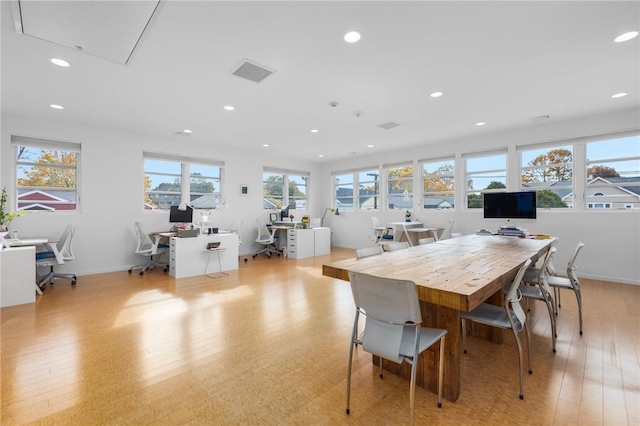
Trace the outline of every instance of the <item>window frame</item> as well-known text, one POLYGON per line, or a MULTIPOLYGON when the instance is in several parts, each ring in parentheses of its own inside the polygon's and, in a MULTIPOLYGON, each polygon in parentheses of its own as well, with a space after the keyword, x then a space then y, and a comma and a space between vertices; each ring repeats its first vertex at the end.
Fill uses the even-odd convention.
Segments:
POLYGON ((80 143, 15 135, 11 135, 11 145, 13 149, 13 163, 14 171, 13 175, 14 197, 11 208, 12 210, 23 211, 30 214, 49 213, 59 214, 64 213, 79 213, 81 209, 81 197, 80 193, 81 181, 81 161, 82 147, 80 143), (48 169, 73 170, 75 182, 72 190, 68 190, 63 187, 43 186, 29 186, 19 185, 19 174, 22 167, 43 167, 48 169), (41 150, 39 159, 45 151, 59 152, 63 155, 73 153, 75 157, 75 165, 44 163, 22 160, 18 158, 21 147, 41 150), (68 192, 74 194, 73 199, 62 198, 51 193, 47 194, 51 197, 44 200, 37 201, 25 206, 20 206, 20 195, 39 191, 45 192, 49 191, 68 192), (57 210, 56 205, 73 205, 74 207, 69 209, 63 208, 57 210))
MULTIPOLYGON (((463 172, 465 180, 463 199, 464 203, 464 210, 471 211, 476 211, 483 212, 483 202, 482 195, 485 193, 494 193, 507 192, 509 189, 509 174, 508 149, 499 149, 497 150, 492 150, 479 152, 475 152, 462 154, 463 172), (480 175, 490 173, 498 173, 504 171, 505 188, 479 189, 469 188, 470 175, 480 175), (484 169, 469 171, 469 160, 473 160, 485 158, 497 157, 504 156, 504 168, 498 168, 484 169), (481 195, 479 207, 469 207, 469 195, 472 193, 481 195)), ((487 176, 486 179, 493 177, 487 176)))
POLYGON ((187 157, 176 155, 155 153, 145 151, 143 154, 143 182, 146 181, 148 175, 165 176, 171 176, 179 178, 180 192, 173 191, 143 190, 143 210, 146 212, 165 212, 169 211, 171 205, 177 205, 182 202, 186 202, 196 210, 212 210, 221 208, 225 201, 224 180, 224 162, 222 161, 192 157, 187 157), (180 166, 180 175, 176 172, 167 172, 152 170, 148 170, 146 164, 146 160, 173 164, 180 166), (147 204, 146 199, 148 194, 171 196, 178 199, 171 200, 168 205, 164 206, 160 205, 156 208, 146 208, 147 204), (214 189, 211 193, 192 191, 191 187, 193 178, 202 179, 206 181, 211 181, 214 189), (218 177, 214 173, 211 175, 196 174, 191 170, 197 166, 199 168, 212 168, 218 172, 218 177), (205 197, 210 194, 212 194, 211 204, 197 205, 200 203, 191 204, 200 198, 205 197), (214 190, 216 181, 218 185, 218 191, 214 190))
MULTIPOLYGON (((262 175, 262 196, 264 200, 271 194, 265 194, 265 175, 268 174, 274 176, 281 176, 282 180, 282 194, 280 200, 283 206, 279 207, 275 206, 274 208, 265 208, 265 204, 263 200, 263 211, 268 212, 278 212, 291 205, 292 201, 296 202, 296 206, 295 211, 309 211, 309 193, 311 181, 311 176, 310 172, 303 171, 289 170, 268 167, 264 167, 262 175), (303 196, 289 195, 291 182, 290 177, 298 177, 306 183, 303 186, 305 190, 303 196), (287 205, 284 204, 285 194, 287 194, 287 205), (300 207, 298 203, 304 199, 304 204, 300 203, 300 207)), ((293 182, 299 187, 300 183, 294 180, 293 182)), ((271 198, 278 199, 278 197, 271 196, 271 198)))
POLYGON ((420 180, 422 199, 420 209, 425 212, 440 211, 455 211, 456 207, 455 206, 457 185, 456 172, 456 158, 454 154, 450 156, 426 159, 420 160, 418 163, 421 175, 420 180), (426 176, 425 165, 430 164, 447 163, 451 162, 453 169, 450 173, 438 173, 433 176, 438 178, 436 179, 448 178, 452 178, 453 189, 450 191, 425 191, 425 184, 426 176), (452 201, 452 208, 443 208, 429 209, 425 208, 425 202, 428 197, 437 198, 438 194, 442 194, 442 198, 446 198, 446 194, 451 194, 452 201))

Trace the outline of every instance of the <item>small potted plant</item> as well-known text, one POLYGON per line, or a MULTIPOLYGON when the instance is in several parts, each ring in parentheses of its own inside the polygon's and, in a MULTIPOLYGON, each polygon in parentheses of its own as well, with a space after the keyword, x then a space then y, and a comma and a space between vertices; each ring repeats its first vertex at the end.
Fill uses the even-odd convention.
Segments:
POLYGON ((412 213, 408 210, 406 210, 405 213, 405 221, 407 222, 411 222, 411 215, 412 213))
POLYGON ((24 215, 24 211, 20 211, 16 212, 8 211, 6 209, 7 198, 7 194, 6 187, 4 187, 1 194, 0 203, 0 232, 7 232, 9 223, 16 217, 24 215))
POLYGON ((289 217, 291 221, 292 223, 294 219, 294 215, 292 213, 289 217))

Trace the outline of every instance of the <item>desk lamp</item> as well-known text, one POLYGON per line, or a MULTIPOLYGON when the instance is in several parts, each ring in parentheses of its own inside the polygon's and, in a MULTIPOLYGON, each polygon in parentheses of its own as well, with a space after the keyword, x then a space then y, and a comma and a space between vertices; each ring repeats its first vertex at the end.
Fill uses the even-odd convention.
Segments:
POLYGON ((325 216, 328 211, 334 212, 335 210, 335 215, 339 215, 339 213, 338 209, 328 208, 326 208, 324 214, 322 215, 321 222, 321 227, 323 227, 323 223, 324 219, 325 216))

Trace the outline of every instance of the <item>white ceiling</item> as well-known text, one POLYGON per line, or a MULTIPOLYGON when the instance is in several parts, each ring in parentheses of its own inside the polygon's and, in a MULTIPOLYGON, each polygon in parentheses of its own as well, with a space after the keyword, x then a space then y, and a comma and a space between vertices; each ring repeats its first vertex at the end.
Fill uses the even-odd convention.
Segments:
MULTIPOLYGON (((640 2, 579 2, 575 1, 493 2, 476 1, 352 2, 272 2, 164 1, 127 66, 16 31, 10 2, 2 1, 2 112, 114 129, 175 140, 179 144, 203 143, 235 147, 258 156, 264 152, 263 143, 271 144, 268 152, 309 161, 330 161, 357 153, 363 155, 519 127, 526 128, 545 124, 530 119, 548 114, 554 122, 587 115, 638 108, 640 88, 640 37, 624 43, 614 43, 615 36, 640 28, 640 2), (230 74, 244 58, 276 71, 259 84, 230 74), (362 40, 354 45, 344 42, 343 35, 354 28, 362 33, 362 40), (47 60, 55 56, 72 62, 70 69, 54 66, 47 60), (392 121, 402 125, 387 131, 377 126, 392 121), (185 129, 194 130, 189 137, 174 134, 185 129), (62 112, 49 108, 50 103, 64 105, 62 112), (444 91, 442 98, 430 98, 432 91, 444 91), (613 93, 628 92, 628 96, 612 100, 613 93), (223 105, 235 105, 236 111, 223 111, 223 105)), ((94 12, 100 17, 116 15, 125 2, 64 2, 84 14, 94 12)), ((69 44, 74 46, 72 24, 63 25, 69 44)), ((27 2, 35 10, 48 2, 27 2)), ((78 24, 78 40, 83 35, 78 24)))

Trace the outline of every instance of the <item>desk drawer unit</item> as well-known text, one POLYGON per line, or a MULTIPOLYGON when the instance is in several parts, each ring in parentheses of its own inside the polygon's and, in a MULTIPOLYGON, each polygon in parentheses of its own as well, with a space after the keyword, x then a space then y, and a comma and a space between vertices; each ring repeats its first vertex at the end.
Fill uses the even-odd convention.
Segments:
POLYGON ((314 256, 314 235, 313 230, 307 229, 291 229, 287 231, 287 256, 294 259, 300 259, 314 256))

